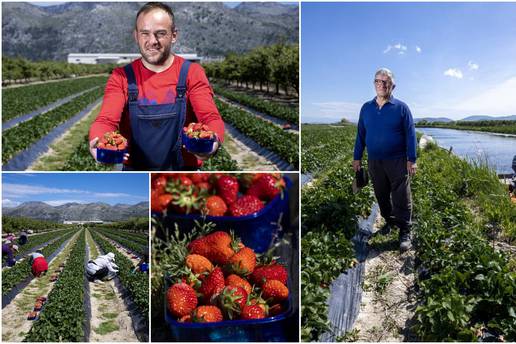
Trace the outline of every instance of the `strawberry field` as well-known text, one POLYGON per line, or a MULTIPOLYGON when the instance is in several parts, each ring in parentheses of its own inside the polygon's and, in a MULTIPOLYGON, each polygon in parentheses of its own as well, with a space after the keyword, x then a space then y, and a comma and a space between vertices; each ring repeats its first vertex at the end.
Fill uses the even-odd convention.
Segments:
MULTIPOLYGON (((29 237, 28 246, 34 247, 44 238, 50 243, 42 248, 42 253, 47 259, 49 266, 49 272, 40 278, 33 278, 28 259, 20 260, 14 267, 2 269, 3 311, 3 341, 60 342, 88 341, 92 338, 116 334, 131 341, 144 340, 148 335, 148 273, 132 271, 140 259, 133 255, 148 256, 148 236, 143 232, 99 228, 86 230, 68 230, 52 232, 29 237), (85 272, 86 262, 90 259, 94 259, 102 252, 113 252, 119 269, 116 279, 120 282, 106 281, 101 287, 105 289, 93 293, 87 291, 95 284, 87 281, 85 272), (98 304, 100 296, 110 301, 111 313, 99 313, 91 311, 91 304, 98 304), (115 325, 118 317, 127 316, 123 314, 130 314, 129 320, 132 327, 120 329, 115 325), (33 307, 35 296, 42 300, 43 306, 33 307), (137 308, 128 312, 128 303, 133 303, 137 308)), ((117 228, 115 223, 109 227, 117 228)))
MULTIPOLYGON (((95 76, 66 80, 56 81, 16 87, 3 88, 2 110, 3 114, 2 161, 5 170, 107 170, 111 170, 114 166, 98 164, 90 157, 88 135, 89 126, 98 113, 107 76, 95 76)), ((227 104, 217 103, 224 120, 236 128, 240 137, 237 141, 231 140, 231 134, 226 132, 230 146, 224 145, 215 156, 204 163, 202 170, 221 170, 230 171, 242 169, 283 169, 287 166, 295 170, 298 165, 298 134, 285 131, 280 127, 240 109, 227 104), (254 141, 253 146, 249 146, 243 143, 249 139, 254 141), (268 154, 260 151, 266 149, 273 153, 273 159, 268 154)), ((240 92, 228 91, 219 86, 218 91, 237 104, 241 103, 253 111, 259 111, 269 116, 288 121, 290 126, 297 126, 297 110, 240 92)))
MULTIPOLYGON (((416 293, 416 307, 405 331, 422 341, 442 341, 515 340, 516 266, 514 251, 516 208, 511 202, 504 186, 499 182, 495 172, 480 164, 470 164, 435 146, 431 145, 418 153, 418 172, 412 181, 413 213, 413 239, 415 262, 412 272, 415 276, 413 287, 416 293)), ((315 178, 302 189, 303 236, 302 243, 302 282, 303 286, 302 307, 302 340, 311 341, 318 340, 323 333, 334 332, 337 339, 351 338, 330 325, 327 316, 328 284, 353 264, 354 252, 348 240, 355 229, 356 215, 367 215, 369 205, 375 200, 367 188, 355 195, 350 191, 353 178, 351 167, 352 153, 356 128, 324 125, 303 125, 303 172, 315 178)))

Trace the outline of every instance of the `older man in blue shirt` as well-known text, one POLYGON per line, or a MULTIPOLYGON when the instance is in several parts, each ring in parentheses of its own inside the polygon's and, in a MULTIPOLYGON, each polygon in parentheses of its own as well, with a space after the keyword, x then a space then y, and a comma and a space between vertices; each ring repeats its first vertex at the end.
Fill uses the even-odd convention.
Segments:
POLYGON ((380 208, 381 214, 387 222, 382 229, 381 233, 389 233, 392 225, 397 225, 400 230, 400 251, 405 253, 410 247, 410 238, 412 203, 411 199, 410 178, 416 171, 416 138, 414 122, 410 110, 406 104, 392 96, 395 85, 393 73, 384 67, 376 72, 374 82, 377 95, 374 99, 365 103, 361 108, 354 151, 353 169, 358 172, 361 168, 361 162, 364 149, 367 148, 369 172, 380 208))

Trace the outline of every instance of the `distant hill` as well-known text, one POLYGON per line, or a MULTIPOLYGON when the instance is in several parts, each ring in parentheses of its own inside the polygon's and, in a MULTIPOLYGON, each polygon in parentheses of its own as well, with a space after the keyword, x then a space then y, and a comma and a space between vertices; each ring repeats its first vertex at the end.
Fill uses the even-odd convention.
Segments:
MULTIPOLYGON (((66 60, 68 53, 139 53, 132 35, 136 13, 145 2, 69 2, 63 4, 43 7, 24 2, 2 2, 2 52, 4 56, 11 57, 21 56, 31 60, 66 60)), ((222 3, 208 2, 174 2, 169 4, 173 9, 179 34, 177 43, 173 49, 179 53, 196 53, 202 56, 223 56, 230 52, 243 53, 258 46, 271 45, 281 42, 290 43, 298 43, 299 9, 297 4, 266 3, 242 3, 234 8, 230 8, 222 3)))
POLYGON ((489 116, 469 116, 465 118, 464 118, 460 121, 473 121, 492 120, 516 120, 516 115, 514 115, 512 116, 495 117, 489 116))
POLYGON ((148 217, 149 203, 144 201, 134 205, 119 204, 112 206, 108 204, 99 202, 86 204, 72 203, 68 203, 58 206, 52 206, 42 202, 27 202, 13 208, 8 208, 4 207, 2 210, 4 215, 16 217, 21 217, 58 222, 62 222, 66 220, 87 221, 99 220, 111 222, 114 221, 124 221, 134 217, 148 217))
POLYGON ((421 121, 434 122, 451 122, 454 120, 444 117, 425 117, 421 118, 414 118, 414 123, 416 123, 416 124, 421 121))

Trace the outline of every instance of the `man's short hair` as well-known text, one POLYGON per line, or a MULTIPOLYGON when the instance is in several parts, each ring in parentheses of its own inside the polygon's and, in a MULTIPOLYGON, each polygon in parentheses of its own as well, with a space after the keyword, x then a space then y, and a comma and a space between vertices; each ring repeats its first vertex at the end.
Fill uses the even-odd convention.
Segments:
POLYGON ((160 9, 164 11, 170 16, 172 23, 172 31, 176 30, 175 29, 175 21, 173 12, 170 6, 166 5, 165 3, 159 2, 148 2, 142 7, 141 7, 136 16, 135 25, 135 29, 137 29, 137 21, 139 17, 141 14, 145 14, 151 11, 156 9, 160 9))
POLYGON ((392 84, 395 85, 395 80, 394 75, 392 71, 386 68, 382 67, 375 73, 375 77, 378 75, 384 75, 390 78, 392 84))

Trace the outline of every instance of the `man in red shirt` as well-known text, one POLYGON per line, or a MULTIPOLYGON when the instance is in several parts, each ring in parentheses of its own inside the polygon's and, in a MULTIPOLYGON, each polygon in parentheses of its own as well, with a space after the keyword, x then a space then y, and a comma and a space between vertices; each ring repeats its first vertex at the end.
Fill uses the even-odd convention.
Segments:
POLYGON ((178 38, 172 10, 166 4, 153 2, 143 6, 137 14, 134 37, 139 47, 142 58, 134 61, 129 65, 114 70, 107 83, 100 113, 90 128, 90 152, 96 160, 96 143, 106 132, 118 130, 129 141, 129 152, 124 159, 124 170, 178 170, 199 168, 204 160, 215 154, 224 137, 224 124, 213 100, 213 93, 204 71, 200 65, 187 61, 171 52, 171 48, 178 38), (181 145, 181 135, 183 128, 193 121, 207 125, 216 135, 217 139, 210 153, 201 155, 188 152, 181 145))

